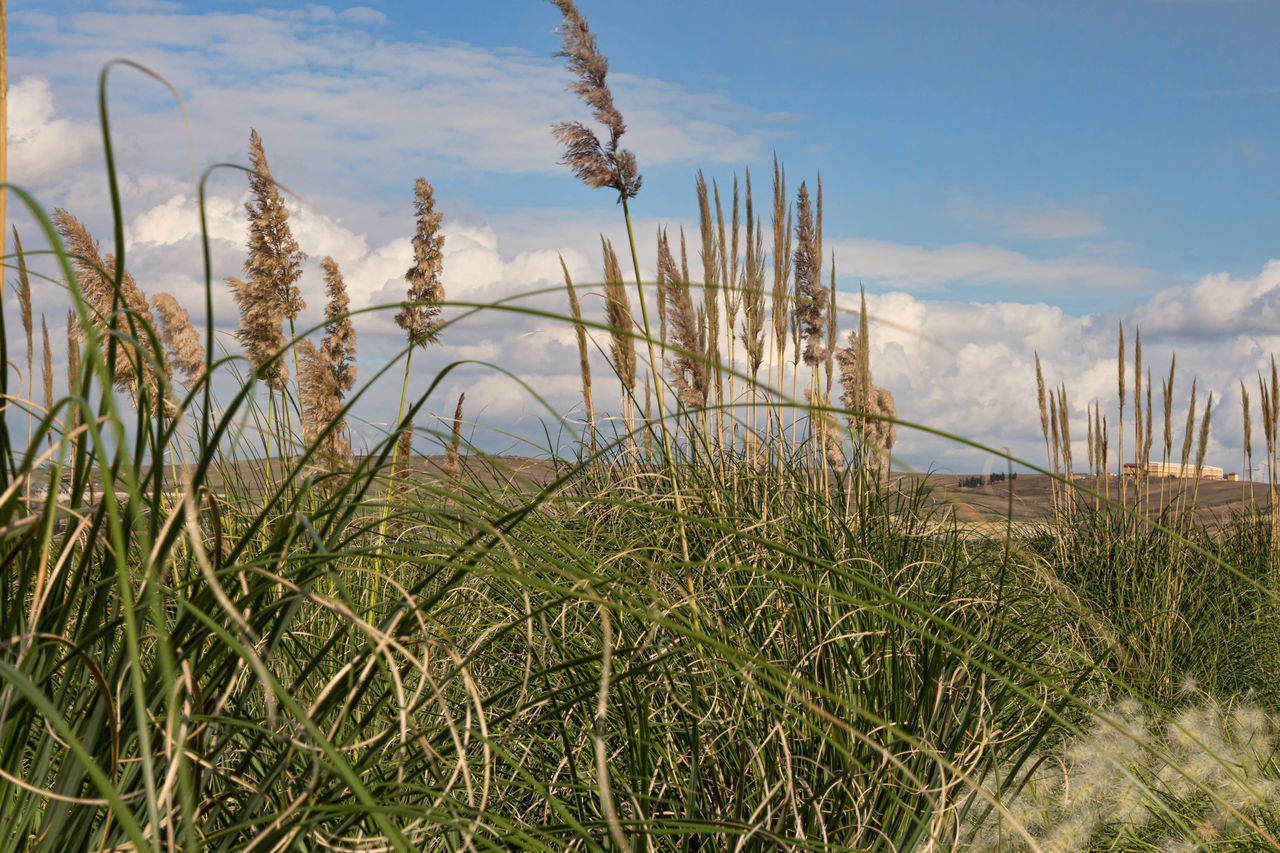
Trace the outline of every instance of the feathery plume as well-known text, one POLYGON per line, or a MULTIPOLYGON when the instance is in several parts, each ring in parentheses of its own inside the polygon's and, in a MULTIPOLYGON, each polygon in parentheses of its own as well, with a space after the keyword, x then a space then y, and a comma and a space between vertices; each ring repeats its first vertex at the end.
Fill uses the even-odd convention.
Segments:
POLYGON ((1088 470, 1091 476, 1096 476, 1097 472, 1095 457, 1095 439, 1093 417, 1093 405, 1087 402, 1086 407, 1086 446, 1088 470))
POLYGON ((1059 429, 1060 419, 1058 409, 1057 395, 1051 391, 1049 395, 1049 417, 1052 452, 1052 470, 1055 475, 1060 474, 1060 453, 1061 449, 1059 429))
MULTIPOLYGON (((57 208, 51 218, 71 256, 71 262, 81 292, 98 325, 106 332, 134 338, 145 346, 149 344, 155 325, 148 303, 133 277, 127 270, 119 271, 119 284, 124 310, 129 314, 115 313, 115 280, 117 272, 113 255, 101 256, 98 245, 82 223, 64 209, 57 208)), ((135 366, 136 352, 126 351, 116 354, 113 383, 117 389, 137 395, 139 391, 135 366)), ((158 386, 156 372, 149 359, 143 359, 143 384, 155 399, 158 386)), ((161 368, 167 375, 169 371, 166 355, 161 350, 159 357, 161 368)))
POLYGON ((1036 351, 1035 356, 1036 379, 1037 385, 1037 398, 1043 435, 1047 446, 1049 441, 1049 419, 1046 398, 1045 385, 1040 360, 1036 351))
POLYGON ((1260 373, 1259 376, 1259 389, 1260 409, 1263 421, 1263 433, 1265 453, 1269 464, 1274 448, 1274 439, 1275 435, 1271 401, 1269 391, 1260 373))
POLYGON ((1152 443, 1152 378, 1150 368, 1148 367, 1145 388, 1146 398, 1144 434, 1142 445, 1141 462, 1149 467, 1152 443))
POLYGON ((772 319, 778 356, 780 361, 785 350, 789 329, 790 315, 789 300, 790 296, 791 232, 791 213, 786 201, 785 169, 781 169, 775 152, 774 159, 773 208, 772 226, 773 230, 772 252, 774 271, 772 293, 772 319))
POLYGON ((612 338, 611 351, 615 368, 626 393, 630 395, 635 391, 636 363, 634 339, 630 334, 633 328, 633 322, 629 301, 617 257, 610 242, 601 236, 604 259, 606 312, 612 338))
POLYGON ((288 224, 289 214, 277 185, 273 179, 266 159, 261 138, 255 130, 251 129, 249 156, 254 172, 248 176, 253 201, 244 205, 250 225, 247 259, 244 268, 245 279, 257 281, 284 318, 293 321, 306 306, 296 283, 302 275, 302 262, 308 257, 299 248, 288 224))
POLYGON ((898 415, 894 398, 892 393, 886 389, 878 387, 875 390, 875 403, 876 413, 887 420, 877 421, 878 433, 877 445, 883 449, 887 455, 893 448, 896 443, 897 427, 896 419, 898 415))
POLYGON ((444 474, 451 481, 457 481, 460 475, 459 449, 463 407, 465 392, 460 394, 457 403, 451 426, 451 435, 449 443, 446 449, 446 459, 444 465, 444 474))
POLYGON ((835 419, 831 412, 824 408, 822 399, 810 387, 804 390, 806 401, 809 406, 810 416, 815 422, 815 432, 819 439, 824 459, 829 467, 834 471, 839 472, 845 468, 845 458, 840 433, 835 419))
POLYGON ((1243 420, 1243 447, 1245 459, 1251 459, 1252 455, 1251 446, 1251 436, 1252 432, 1251 417, 1251 411, 1248 392, 1242 380, 1240 382, 1242 412, 1243 420))
POLYGON ((609 131, 608 143, 602 145, 595 133, 579 122, 566 122, 553 125, 553 134, 567 149, 561 162, 573 169, 574 174, 592 188, 609 187, 619 191, 619 201, 635 197, 642 185, 634 155, 629 151, 618 147, 619 140, 626 130, 622 116, 614 104, 607 80, 608 60, 600 53, 594 36, 572 0, 552 0, 564 17, 559 32, 562 38, 562 49, 554 55, 564 58, 575 79, 567 88, 578 96, 592 111, 597 121, 609 131))
MULTIPOLYGON (((667 310, 666 289, 672 280, 668 280, 659 263, 656 286, 657 292, 657 304, 659 319, 659 331, 658 340, 664 343, 667 339, 667 310)), ((657 230, 657 241, 659 245, 663 239, 663 230, 660 226, 657 230)), ((658 358, 665 359, 665 353, 660 353, 658 358)))
MULTIPOLYGON (((303 437, 308 445, 316 444, 341 407, 337 399, 338 392, 333 383, 332 376, 320 353, 311 340, 304 338, 298 342, 300 395, 301 399, 303 437)), ((315 455, 324 469, 329 470, 334 459, 328 451, 336 445, 339 432, 335 429, 328 435, 325 447, 317 448, 315 455)))
POLYGON ((412 242, 414 253, 414 263, 404 275, 408 285, 406 296, 407 303, 425 303, 421 304, 405 304, 395 318, 396 323, 406 331, 410 345, 421 347, 436 340, 441 323, 439 303, 445 298, 442 282, 444 236, 441 232, 442 214, 435 210, 433 188, 424 178, 420 177, 415 180, 414 201, 417 226, 412 242))
MULTIPOLYGON (((42 374, 44 397, 44 408, 46 413, 52 412, 54 403, 53 389, 52 356, 50 339, 45 314, 41 314, 43 342, 43 365, 42 374)), ((46 436, 51 447, 52 443, 52 433, 47 431, 46 436)))
POLYGON ((1140 464, 1142 460, 1138 458, 1142 448, 1142 389, 1141 385, 1142 375, 1142 354, 1140 329, 1135 329, 1134 358, 1134 385, 1133 398, 1135 453, 1135 463, 1140 464))
POLYGON ((1070 479, 1073 472, 1073 464, 1069 420, 1069 413, 1066 396, 1065 383, 1059 387, 1059 400, 1058 411, 1060 422, 1060 434, 1062 445, 1063 468, 1065 476, 1070 479))
POLYGON ((1184 440, 1181 453, 1181 473, 1185 476, 1190 457, 1195 420, 1196 381, 1193 377, 1193 383, 1191 391, 1188 413, 1185 427, 1184 440))
POLYGON ((833 251, 832 256, 828 293, 826 335, 823 360, 825 369, 826 388, 830 389, 832 385, 834 361, 834 355, 837 344, 838 327, 837 316, 835 255, 833 251))
POLYGON ((16 226, 13 229, 14 244, 17 261, 19 279, 17 292, 23 328, 26 336, 27 350, 28 378, 30 383, 33 368, 34 358, 33 325, 30 281, 24 254, 16 226))
POLYGON ((709 332, 705 337, 706 356, 715 365, 719 356, 718 344, 719 310, 717 296, 720 280, 721 253, 724 245, 717 240, 708 200, 708 188, 700 170, 696 180, 696 190, 699 209, 701 246, 700 257, 703 263, 703 310, 709 332))
POLYGON ((568 294, 571 315, 574 321, 579 357, 579 362, 590 447, 592 453, 596 453, 596 438, 592 397, 590 365, 586 330, 583 324, 579 301, 564 260, 560 256, 560 261, 568 294))
POLYGON ((680 227, 680 273, 679 281, 687 284, 691 281, 689 272, 686 242, 682 224, 680 227))
POLYGON ((1205 405, 1197 443, 1195 470, 1195 474, 1198 479, 1202 472, 1209 434, 1213 395, 1211 391, 1205 405))
POLYGON ((344 280, 335 261, 330 257, 326 257, 320 262, 325 275, 327 301, 325 315, 325 335, 322 341, 321 352, 334 378, 334 384, 342 393, 349 392, 355 386, 355 331, 349 315, 349 298, 344 280))
POLYGON ((336 264, 330 256, 320 262, 325 274, 328 299, 326 310, 326 332, 319 349, 305 338, 299 345, 304 438, 309 444, 322 440, 324 445, 317 450, 322 465, 330 470, 349 461, 351 453, 343 412, 344 395, 355 386, 355 333, 349 318, 345 316, 349 303, 344 281, 336 264))
MULTIPOLYGON (((742 297, 739 269, 739 189, 737 176, 735 172, 733 183, 733 194, 731 228, 731 243, 727 276, 723 276, 726 317, 725 325, 732 334, 742 297)), ((726 272, 722 263, 722 273, 726 272)), ((723 235, 721 239, 722 247, 724 242, 723 235)), ((749 230, 746 236, 750 238, 749 230)))
POLYGON ((261 137, 251 128, 249 155, 254 172, 249 175, 249 184, 253 199, 244 206, 249 222, 249 237, 242 279, 227 278, 240 312, 240 322, 236 333, 257 373, 274 390, 284 390, 288 380, 288 368, 283 358, 277 356, 288 342, 281 327, 285 319, 293 321, 306 306, 297 283, 302 273, 302 263, 306 258, 293 236, 288 222, 289 214, 278 186, 272 178, 261 137))
MULTIPOLYGON (((79 379, 80 357, 80 335, 78 318, 74 310, 68 310, 67 317, 66 331, 68 355, 68 393, 72 396, 78 396, 80 391, 79 379)), ((73 431, 78 424, 79 414, 79 407, 73 404, 68 415, 68 432, 73 431)))
POLYGON ((413 483, 413 465, 411 460, 413 433, 413 425, 411 417, 398 436, 395 457, 398 463, 393 467, 390 488, 392 492, 402 495, 406 494, 411 490, 413 483))
POLYGON ((189 386, 194 386, 205 373, 205 351, 200 341, 200 335, 191 324, 189 314, 170 293, 160 293, 151 299, 151 307, 160 321, 162 342, 166 348, 170 360, 182 375, 189 386))
POLYGON ((688 283, 674 279, 677 274, 665 231, 659 239, 659 276, 674 282, 666 287, 669 323, 673 344, 682 351, 668 361, 667 370, 676 389, 679 400, 689 409, 700 408, 706 404, 708 389, 708 371, 706 363, 696 356, 701 355, 698 320, 688 283))
POLYGON ((860 307, 857 343, 857 351, 858 367, 857 378, 859 399, 867 407, 873 399, 874 386, 872 379, 870 366, 868 314, 866 308, 865 289, 860 288, 860 307))
POLYGON ((869 333, 866 317, 864 292, 862 299, 862 312, 858 331, 851 331, 848 336, 848 346, 836 349, 834 359, 840 368, 842 389, 841 404, 848 412, 846 416, 851 431, 866 448, 877 451, 877 456, 888 453, 896 442, 897 426, 892 420, 878 420, 867 415, 896 419, 898 412, 891 392, 873 385, 869 363, 869 333))
POLYGON ((1167 384, 1162 385, 1163 397, 1164 427, 1163 437, 1164 443, 1164 458, 1167 460, 1171 458, 1172 446, 1172 402, 1176 361, 1176 353, 1171 358, 1170 370, 1167 384))
POLYGON ((1094 418, 1094 430, 1096 446, 1095 451, 1095 462, 1099 476, 1107 475, 1105 422, 1100 413, 1101 409, 1100 403, 1095 403, 1094 418))
POLYGON ((283 316, 270 300, 270 295, 257 283, 234 278, 225 279, 239 307, 240 321, 235 334, 245 348, 248 359, 259 377, 267 383, 270 388, 277 390, 285 389, 288 379, 288 369, 283 359, 275 356, 283 350, 286 340, 282 327, 283 316))
POLYGON ((1118 448, 1118 464, 1120 472, 1123 473, 1124 457, 1124 414, 1126 399, 1125 375, 1126 371, 1126 359, 1123 324, 1119 322, 1118 327, 1118 385, 1119 407, 1118 448))
POLYGON ((763 360, 764 342, 764 296, 763 292, 765 263, 762 226, 754 221, 750 176, 748 169, 746 176, 745 208, 746 216, 746 255, 743 268, 741 292, 743 315, 740 336, 747 354, 749 373, 754 381, 763 360))
POLYGON ((825 310, 828 296, 820 278, 820 259, 816 257, 815 232, 811 205, 806 183, 802 182, 798 191, 796 228, 795 232, 796 244, 794 259, 795 289, 795 303, 794 312, 804 344, 803 359, 808 366, 815 367, 824 359, 823 345, 826 335, 825 310))

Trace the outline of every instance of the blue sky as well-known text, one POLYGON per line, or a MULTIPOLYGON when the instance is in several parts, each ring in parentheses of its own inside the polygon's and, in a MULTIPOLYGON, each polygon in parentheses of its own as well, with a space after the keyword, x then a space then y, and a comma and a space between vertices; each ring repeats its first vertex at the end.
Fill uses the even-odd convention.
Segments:
MULTIPOLYGON (((834 248, 843 294, 866 283, 873 313, 917 333, 885 330, 876 345, 877 381, 895 390, 902 415, 1034 455, 1038 429, 1029 359, 1038 350, 1080 417, 1088 400, 1114 395, 1114 324, 1142 324, 1149 362, 1179 351, 1179 362, 1221 394, 1253 374, 1280 342, 1280 267, 1268 267, 1280 229, 1277 157, 1280 4, 1221 0, 1119 0, 1062 4, 1003 2, 788 3, 783 11, 755 0, 621 3, 580 1, 610 65, 610 81, 646 182, 633 207, 642 233, 695 220, 693 178, 699 168, 724 187, 749 167, 763 199, 773 151, 785 162, 792 187, 822 172, 826 205, 825 244, 834 248)), ((10 5, 11 177, 109 234, 94 123, 95 76, 105 59, 127 55, 155 69, 178 87, 193 125, 192 142, 162 89, 129 70, 114 71, 112 86, 135 276, 193 293, 192 170, 224 159, 241 162, 250 125, 263 133, 274 174, 306 201, 299 218, 315 260, 329 252, 343 263, 359 304, 397 299, 411 224, 404 211, 415 176, 431 179, 451 232, 445 282, 452 296, 492 297, 554 283, 556 251, 586 280, 599 275, 598 232, 618 238, 619 215, 608 192, 587 190, 559 166, 548 124, 589 116, 563 89, 569 77, 555 58, 557 10, 537 0, 445 4, 372 3, 362 6, 52 2, 10 5)), ((558 329, 506 329, 497 321, 468 335, 473 354, 528 367, 571 406, 573 377, 554 365, 571 340, 558 329)), ((212 183, 221 265, 235 275, 242 177, 223 172, 212 183)), ((985 463, 971 452, 920 438, 902 442, 908 462, 969 471, 985 463)), ((1228 469, 1240 446, 1238 400, 1215 415, 1215 449, 1228 469)), ((492 385, 488 413, 518 431, 531 423, 498 379, 472 378, 492 385)), ((373 325, 365 352, 376 362, 389 329, 373 325)))

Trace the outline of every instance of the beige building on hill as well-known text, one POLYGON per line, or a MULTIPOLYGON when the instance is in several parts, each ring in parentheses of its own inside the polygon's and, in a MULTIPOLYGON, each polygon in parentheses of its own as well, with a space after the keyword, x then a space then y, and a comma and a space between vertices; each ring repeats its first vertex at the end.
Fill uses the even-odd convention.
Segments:
MULTIPOLYGON (((1149 476, 1194 479, 1196 475, 1196 467, 1190 464, 1186 466, 1176 463, 1148 462, 1141 467, 1142 473, 1149 476)), ((1235 481, 1239 478, 1235 472, 1225 473, 1221 467, 1204 465, 1199 468, 1200 479, 1235 481)), ((1125 463, 1123 467, 1124 476, 1135 476, 1139 471, 1139 467, 1134 463, 1125 463)))

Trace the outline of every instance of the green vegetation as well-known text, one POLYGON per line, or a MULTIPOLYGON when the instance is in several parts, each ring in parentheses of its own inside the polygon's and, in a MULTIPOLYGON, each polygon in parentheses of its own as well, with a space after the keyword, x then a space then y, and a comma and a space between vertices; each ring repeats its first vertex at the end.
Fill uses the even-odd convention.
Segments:
MULTIPOLYGON (((1212 530, 1192 523, 1193 489, 1133 502, 1073 490, 1065 388, 1040 402, 1055 482, 1053 516, 1032 533, 974 535, 929 494, 928 479, 889 476, 898 419, 892 394, 871 382, 868 315, 838 348, 832 288, 823 287, 820 184, 789 209, 784 170, 774 163, 773 246, 766 252, 747 177, 741 254, 736 178, 728 230, 717 185, 698 178, 703 281, 691 288, 686 249, 659 235, 659 281, 641 283, 632 240, 637 318, 617 253, 604 244, 606 322, 584 319, 572 282, 566 322, 579 331, 586 417, 571 459, 548 456, 543 476, 521 483, 461 441, 462 399, 448 433, 416 435, 443 447, 443 464, 413 456, 413 418, 454 405, 434 391, 447 372, 429 345, 451 332, 431 186, 416 184, 417 234, 407 302, 395 306, 407 347, 384 373, 430 368, 436 378, 370 453, 352 454, 343 419, 377 377, 355 378, 355 342, 340 271, 327 258, 324 330, 295 329, 301 256, 257 134, 251 136, 250 246, 243 279, 232 282, 245 354, 216 356, 213 322, 197 333, 172 298, 147 300, 126 270, 117 196, 115 255, 104 255, 77 219, 18 193, 39 222, 71 304, 69 393, 36 403, 28 257, 17 255, 28 383, 0 374, 9 409, 0 423, 0 850, 578 850, 1275 849, 1278 835, 1280 650, 1274 517, 1250 511, 1212 530), (623 393, 622 423, 595 417, 588 345, 604 341, 623 393)), ((575 85, 610 136, 605 144, 579 123, 559 126, 570 166, 589 184, 634 200, 640 181, 591 36, 570 0, 558 0, 575 85)), ((1094 474, 1107 470, 1106 423, 1096 411, 1087 442, 1094 474)), ((1272 456, 1279 393, 1264 388, 1263 417, 1272 456)), ((1149 377, 1146 421, 1134 444, 1151 453, 1149 377)))

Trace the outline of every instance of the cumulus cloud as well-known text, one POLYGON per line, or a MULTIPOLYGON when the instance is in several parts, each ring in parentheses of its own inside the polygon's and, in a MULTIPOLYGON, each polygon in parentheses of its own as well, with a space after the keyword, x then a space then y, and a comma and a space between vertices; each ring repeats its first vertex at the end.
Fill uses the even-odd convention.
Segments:
POLYGON ((13 183, 29 187, 44 181, 78 164, 93 146, 96 132, 91 124, 75 121, 58 115, 51 85, 47 79, 33 76, 25 76, 9 87, 8 116, 8 178, 13 183))
MULTIPOLYGON (((493 49, 435 39, 410 42, 384 31, 385 16, 364 6, 340 10, 324 6, 247 13, 178 11, 149 6, 106 12, 18 14, 26 48, 11 57, 12 65, 80 92, 75 102, 86 121, 92 116, 94 81, 102 64, 123 53, 164 75, 180 91, 192 122, 196 162, 241 159, 248 127, 262 131, 275 170, 304 185, 344 183, 369 189, 359 176, 374 176, 375 182, 402 171, 405 162, 419 162, 424 170, 464 169, 487 173, 554 173, 562 151, 549 132, 552 122, 589 118, 586 108, 567 92, 568 71, 548 56, 510 48, 493 49)), ((668 81, 619 73, 611 77, 618 103, 634 127, 629 144, 646 168, 681 162, 737 162, 762 158, 779 119, 722 95, 694 92, 668 81)), ((157 147, 155 140, 181 141, 183 129, 163 88, 120 68, 110 84, 117 133, 144 146, 150 166, 187 167, 187 151, 180 143, 157 147)))

